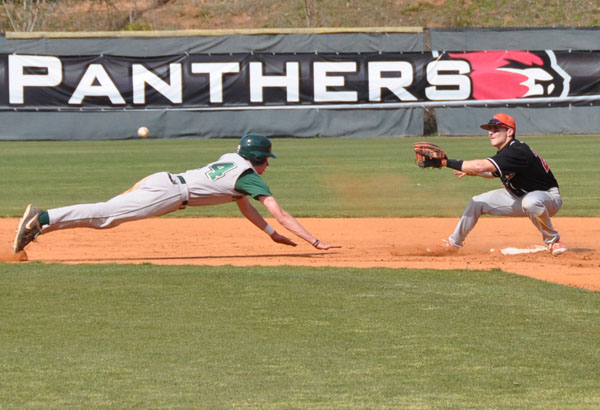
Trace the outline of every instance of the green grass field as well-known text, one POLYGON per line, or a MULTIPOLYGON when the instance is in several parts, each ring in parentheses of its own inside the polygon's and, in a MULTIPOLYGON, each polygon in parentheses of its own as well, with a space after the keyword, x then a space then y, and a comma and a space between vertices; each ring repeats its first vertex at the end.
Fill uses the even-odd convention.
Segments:
MULTIPOLYGON (((278 155, 264 175, 274 194, 286 209, 296 216, 351 217, 459 216, 472 195, 501 187, 499 181, 476 178, 457 179, 449 170, 420 169, 414 165, 413 138, 370 138, 334 139, 320 138, 316 139, 274 139, 273 151, 278 155)), ((27 203, 32 202, 45 208, 105 200, 126 190, 138 180, 156 171, 180 172, 198 167, 215 160, 223 153, 236 150, 237 139, 213 139, 203 140, 183 139, 179 140, 144 140, 57 142, 0 142, 0 170, 3 177, 0 183, 0 217, 16 217, 21 215, 27 203)), ((595 182, 600 174, 593 158, 600 157, 600 144, 597 136, 552 136, 523 138, 549 162, 560 185, 564 200, 561 216, 599 216, 600 187, 595 182)), ((494 154, 487 137, 437 137, 432 139, 446 149, 451 158, 464 159, 483 158, 494 154)), ((188 209, 170 216, 241 216, 234 205, 188 209)))
MULTIPOLYGON (((0 263, 0 409, 120 409, 124 408, 215 409, 594 409, 600 408, 600 294, 495 271, 306 268, 300 267, 201 267, 195 266, 14 264, 0 263)), ((280 203, 295 216, 349 217, 380 216, 459 216, 471 195, 498 187, 500 182, 474 178, 457 180, 449 170, 420 170, 414 164, 411 138, 369 139, 274 139, 274 151, 278 156, 264 176, 280 203)), ((122 191, 147 174, 161 170, 177 172, 202 165, 235 148, 237 140, 132 140, 96 142, 0 142, 0 216, 18 217, 29 201, 45 207, 104 200, 122 191)), ((559 181, 565 204, 561 216, 598 216, 597 172, 593 159, 600 150, 595 136, 524 137, 550 164, 559 181)), ((431 139, 446 149, 452 158, 470 159, 493 154, 486 138, 436 138, 431 139)), ((240 216, 234 206, 187 209, 172 216, 240 216)))
POLYGON ((69 266, 32 264, 11 266, 1 275, 2 305, 0 400, 4 408, 189 408, 325 409, 456 408, 593 409, 600 403, 600 356, 598 350, 600 300, 596 294, 497 272, 370 269, 271 268, 120 266, 69 266))

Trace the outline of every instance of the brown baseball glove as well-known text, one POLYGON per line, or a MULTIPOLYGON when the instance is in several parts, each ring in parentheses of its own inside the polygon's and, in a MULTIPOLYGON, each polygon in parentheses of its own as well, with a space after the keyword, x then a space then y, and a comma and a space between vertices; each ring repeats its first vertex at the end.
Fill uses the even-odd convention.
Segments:
POLYGON ((416 156, 416 162, 419 167, 424 168, 432 167, 433 168, 441 168, 445 163, 447 156, 445 152, 437 145, 427 142, 415 142, 414 145, 414 149, 416 156))

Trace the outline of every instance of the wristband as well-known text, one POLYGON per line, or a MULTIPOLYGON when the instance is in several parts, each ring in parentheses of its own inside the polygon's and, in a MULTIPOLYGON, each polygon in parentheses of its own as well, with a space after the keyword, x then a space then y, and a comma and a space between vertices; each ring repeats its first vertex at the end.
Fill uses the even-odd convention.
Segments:
POLYGON ((264 229, 264 230, 270 237, 275 231, 268 223, 264 229))
POLYGON ((312 244, 313 247, 317 248, 320 243, 320 240, 316 239, 312 244))
POLYGON ((456 169, 454 170, 462 171, 462 168, 463 160, 446 159, 446 166, 449 168, 456 169))

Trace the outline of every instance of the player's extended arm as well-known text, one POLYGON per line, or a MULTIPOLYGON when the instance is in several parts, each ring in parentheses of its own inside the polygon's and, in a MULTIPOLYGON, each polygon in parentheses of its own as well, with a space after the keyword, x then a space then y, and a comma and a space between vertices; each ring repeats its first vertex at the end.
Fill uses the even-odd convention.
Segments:
POLYGON ((245 196, 240 199, 236 201, 238 207, 243 215, 251 222, 260 229, 268 233, 271 238, 274 242, 291 246, 298 246, 295 242, 288 238, 284 236, 279 234, 275 231, 270 233, 264 228, 267 228, 268 224, 261 215, 256 208, 252 206, 252 205, 246 196, 245 196))
POLYGON ((273 196, 261 196, 257 198, 277 220, 278 222, 288 230, 313 245, 316 249, 326 250, 332 248, 340 248, 342 245, 333 245, 322 242, 313 236, 303 227, 296 221, 294 217, 284 210, 279 204, 273 196))
POLYGON ((467 160, 462 162, 461 170, 455 170, 454 174, 461 178, 466 175, 473 176, 478 176, 490 178, 494 176, 491 173, 496 171, 496 169, 492 162, 486 159, 478 159, 474 160, 467 160))

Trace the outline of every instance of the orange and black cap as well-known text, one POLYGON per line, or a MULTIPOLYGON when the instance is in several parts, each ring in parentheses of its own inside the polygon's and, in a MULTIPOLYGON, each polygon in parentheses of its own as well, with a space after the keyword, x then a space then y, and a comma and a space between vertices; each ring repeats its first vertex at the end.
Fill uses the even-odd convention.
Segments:
POLYGON ((496 113, 493 117, 489 122, 480 126, 483 129, 488 130, 492 127, 500 126, 505 128, 509 128, 516 132, 516 126, 515 121, 513 117, 507 114, 503 113, 496 113))

